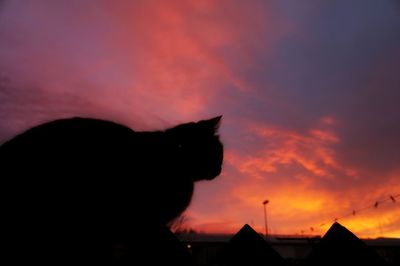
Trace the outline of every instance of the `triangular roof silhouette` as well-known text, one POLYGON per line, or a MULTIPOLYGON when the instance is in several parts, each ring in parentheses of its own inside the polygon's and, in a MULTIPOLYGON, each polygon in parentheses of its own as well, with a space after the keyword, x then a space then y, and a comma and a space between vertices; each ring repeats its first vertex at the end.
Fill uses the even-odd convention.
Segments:
POLYGON ((272 265, 270 266, 279 265, 284 265, 284 259, 253 229, 249 225, 245 224, 235 235, 229 242, 220 254, 218 261, 221 265, 272 265))
POLYGON ((378 255, 375 251, 345 227, 336 222, 335 222, 315 247, 307 259, 307 265, 386 265, 384 259, 378 255))

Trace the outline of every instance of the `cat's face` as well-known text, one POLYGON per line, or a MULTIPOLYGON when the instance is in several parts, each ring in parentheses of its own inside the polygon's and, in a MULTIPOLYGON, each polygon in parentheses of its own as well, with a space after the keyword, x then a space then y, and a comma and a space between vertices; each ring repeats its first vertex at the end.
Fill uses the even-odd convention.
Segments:
POLYGON ((223 158, 223 146, 219 139, 218 132, 221 116, 207 120, 203 120, 196 123, 195 122, 180 125, 176 127, 169 129, 165 132, 172 152, 171 156, 176 159, 185 175, 191 177, 193 181, 197 181, 205 179, 209 180, 213 179, 221 173, 221 170, 223 158))

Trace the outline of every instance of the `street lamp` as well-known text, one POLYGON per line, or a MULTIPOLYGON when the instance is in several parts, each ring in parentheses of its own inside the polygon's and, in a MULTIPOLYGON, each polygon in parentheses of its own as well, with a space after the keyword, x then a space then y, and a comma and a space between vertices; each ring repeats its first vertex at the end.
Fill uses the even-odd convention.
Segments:
POLYGON ((267 216, 266 206, 269 202, 269 200, 264 200, 266 201, 263 201, 264 210, 265 226, 265 237, 267 240, 268 236, 268 231, 267 216))

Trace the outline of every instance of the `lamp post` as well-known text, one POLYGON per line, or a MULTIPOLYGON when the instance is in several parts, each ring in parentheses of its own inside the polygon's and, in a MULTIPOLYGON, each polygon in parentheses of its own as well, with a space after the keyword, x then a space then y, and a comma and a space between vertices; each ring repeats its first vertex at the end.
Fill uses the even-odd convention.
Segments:
POLYGON ((269 202, 269 200, 264 200, 266 201, 263 201, 264 210, 265 226, 265 237, 267 240, 268 236, 268 231, 267 216, 266 206, 269 202))

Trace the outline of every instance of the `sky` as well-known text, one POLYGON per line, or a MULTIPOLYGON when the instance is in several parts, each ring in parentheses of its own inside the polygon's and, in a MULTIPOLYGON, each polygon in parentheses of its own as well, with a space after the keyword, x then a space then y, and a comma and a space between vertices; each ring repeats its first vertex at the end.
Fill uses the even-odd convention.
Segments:
POLYGON ((400 237, 400 102, 400 5, 398 0, 337 0, 333 1, 259 0, 242 1, 236 0, 205 1, 51 0, 0 0, 0 144, 36 124, 63 117, 80 116, 108 119, 124 124, 138 131, 163 129, 182 123, 224 115, 219 132, 225 148, 223 172, 216 180, 197 183, 193 200, 185 215, 185 226, 207 233, 234 233, 247 223, 264 233, 264 200, 269 199, 266 209, 270 233, 288 235, 324 234, 335 219, 361 237, 400 237))

